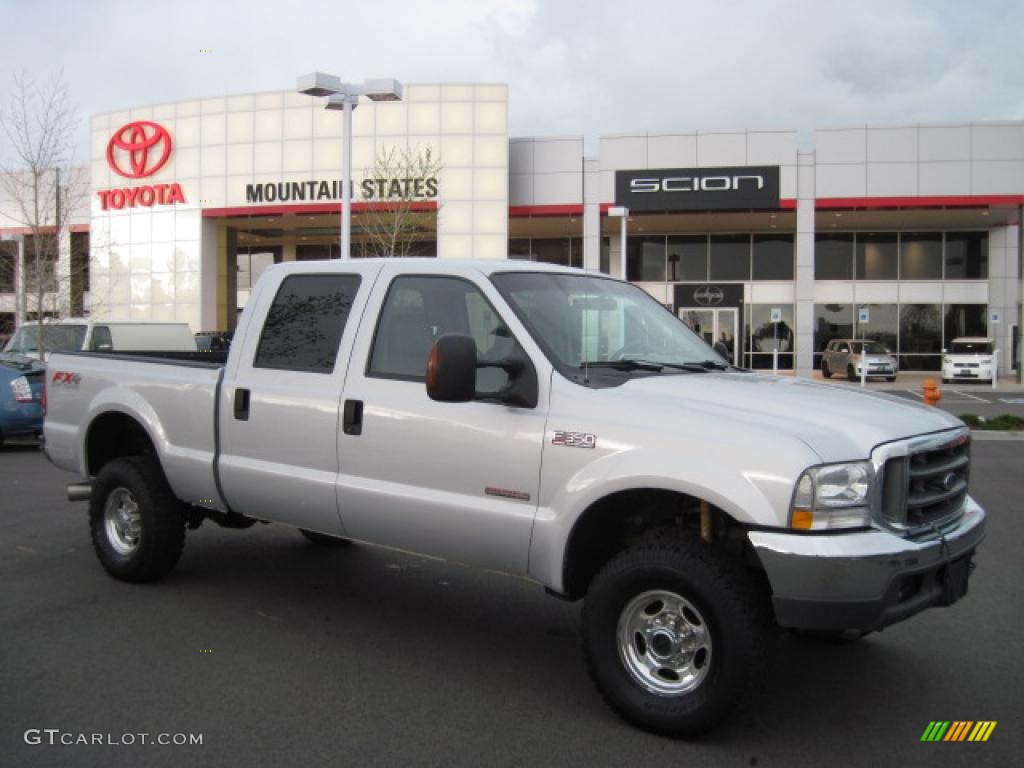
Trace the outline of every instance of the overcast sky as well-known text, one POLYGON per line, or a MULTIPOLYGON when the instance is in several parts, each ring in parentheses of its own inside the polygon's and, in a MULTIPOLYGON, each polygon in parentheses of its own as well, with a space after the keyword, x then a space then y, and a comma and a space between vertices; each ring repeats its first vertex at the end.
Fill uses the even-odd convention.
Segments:
POLYGON ((353 80, 391 76, 406 82, 504 82, 510 84, 510 136, 582 134, 592 155, 601 132, 777 127, 800 129, 806 145, 815 126, 962 120, 1024 119, 1024 11, 1019 0, 826 1, 678 0, 459 0, 289 1, 145 0, 0 0, 0 95, 9 91, 11 73, 20 70, 41 79, 63 70, 82 120, 79 157, 86 158, 84 125, 89 114, 140 105, 245 92, 293 88, 297 74, 320 69, 353 80))

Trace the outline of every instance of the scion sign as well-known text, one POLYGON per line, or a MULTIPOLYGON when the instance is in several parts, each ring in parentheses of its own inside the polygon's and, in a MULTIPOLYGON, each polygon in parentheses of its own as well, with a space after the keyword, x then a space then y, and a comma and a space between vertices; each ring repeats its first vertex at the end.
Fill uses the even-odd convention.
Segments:
POLYGON ((676 169, 629 170, 616 172, 616 205, 628 207, 631 211, 733 210, 756 209, 773 209, 779 207, 779 169, 776 165, 739 167, 676 169))

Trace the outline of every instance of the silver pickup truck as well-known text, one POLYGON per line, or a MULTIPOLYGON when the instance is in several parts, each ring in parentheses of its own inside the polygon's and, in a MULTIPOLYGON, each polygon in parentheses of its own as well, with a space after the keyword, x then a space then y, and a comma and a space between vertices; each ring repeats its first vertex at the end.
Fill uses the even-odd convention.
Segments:
POLYGON ((470 262, 396 259, 290 263, 268 268, 251 297, 224 362, 202 354, 54 354, 47 374, 46 452, 53 462, 83 478, 68 488, 71 499, 88 499, 92 542, 102 564, 115 578, 136 582, 161 578, 178 563, 186 532, 207 520, 233 528, 268 520, 297 527, 316 544, 362 542, 432 555, 528 577, 563 599, 583 599, 582 636, 588 670, 607 702, 630 722, 657 732, 686 737, 708 730, 751 694, 767 668, 776 626, 829 635, 859 636, 963 597, 985 524, 983 511, 968 495, 970 435, 961 422, 942 411, 889 397, 733 368, 641 289, 597 274, 511 261, 470 262))

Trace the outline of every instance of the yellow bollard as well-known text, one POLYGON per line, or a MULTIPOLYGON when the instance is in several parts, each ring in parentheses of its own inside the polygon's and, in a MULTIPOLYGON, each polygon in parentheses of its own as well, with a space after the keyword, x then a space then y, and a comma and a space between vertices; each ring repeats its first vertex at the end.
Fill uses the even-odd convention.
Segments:
POLYGON ((923 385, 923 399, 924 403, 936 407, 942 396, 934 379, 929 378, 924 380, 923 385))

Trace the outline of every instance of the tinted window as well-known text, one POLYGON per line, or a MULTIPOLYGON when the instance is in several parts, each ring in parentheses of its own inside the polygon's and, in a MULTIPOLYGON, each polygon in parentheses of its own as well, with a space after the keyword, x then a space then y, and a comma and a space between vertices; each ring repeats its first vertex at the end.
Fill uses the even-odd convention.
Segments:
POLYGON ((949 344, 953 339, 961 337, 986 337, 988 333, 986 304, 951 304, 945 306, 945 328, 944 328, 946 343, 949 344))
POLYGON ((940 280, 942 276, 942 235, 938 233, 924 234, 907 234, 901 235, 900 260, 900 280, 940 280))
POLYGON ((753 280, 792 280, 794 276, 794 262, 793 239, 792 235, 753 235, 753 280))
MULTIPOLYGON (((885 233, 879 234, 866 233, 856 235, 856 279, 861 280, 896 280, 898 276, 897 251, 897 235, 893 233, 885 233)), ((907 279, 906 275, 902 276, 907 279)))
POLYGON ((986 232, 955 232, 946 234, 945 253, 945 278, 950 279, 986 279, 988 275, 988 238, 986 232))
POLYGON ((360 283, 360 277, 353 275, 291 275, 284 280, 273 302, 263 328, 253 367, 328 373, 333 371, 342 334, 360 283))
MULTIPOLYGON (((381 313, 371 355, 368 375, 420 381, 424 379, 427 359, 431 346, 442 335, 452 333, 470 335, 475 341, 479 361, 495 361, 511 357, 525 358, 525 353, 512 336, 510 331, 478 288, 468 281, 446 277, 411 276, 396 278, 390 288, 381 313)), ((477 391, 481 393, 496 393, 508 384, 508 374, 499 368, 480 368, 477 373, 477 391)))
POLYGON ((708 245, 706 236, 673 236, 668 238, 668 281, 695 282, 708 282, 708 245))
POLYGON ((710 280, 715 281, 741 281, 750 279, 750 237, 746 235, 720 235, 710 237, 710 280))
POLYGON ((833 234, 831 235, 817 235, 815 241, 815 279, 820 280, 850 280, 853 276, 853 234, 833 234))
POLYGON ((628 239, 627 244, 627 279, 631 281, 664 281, 666 274, 666 238, 661 236, 654 237, 636 236, 628 239))
POLYGON ((110 350, 113 348, 111 334, 109 328, 104 326, 96 326, 93 329, 90 345, 90 350, 110 350))

